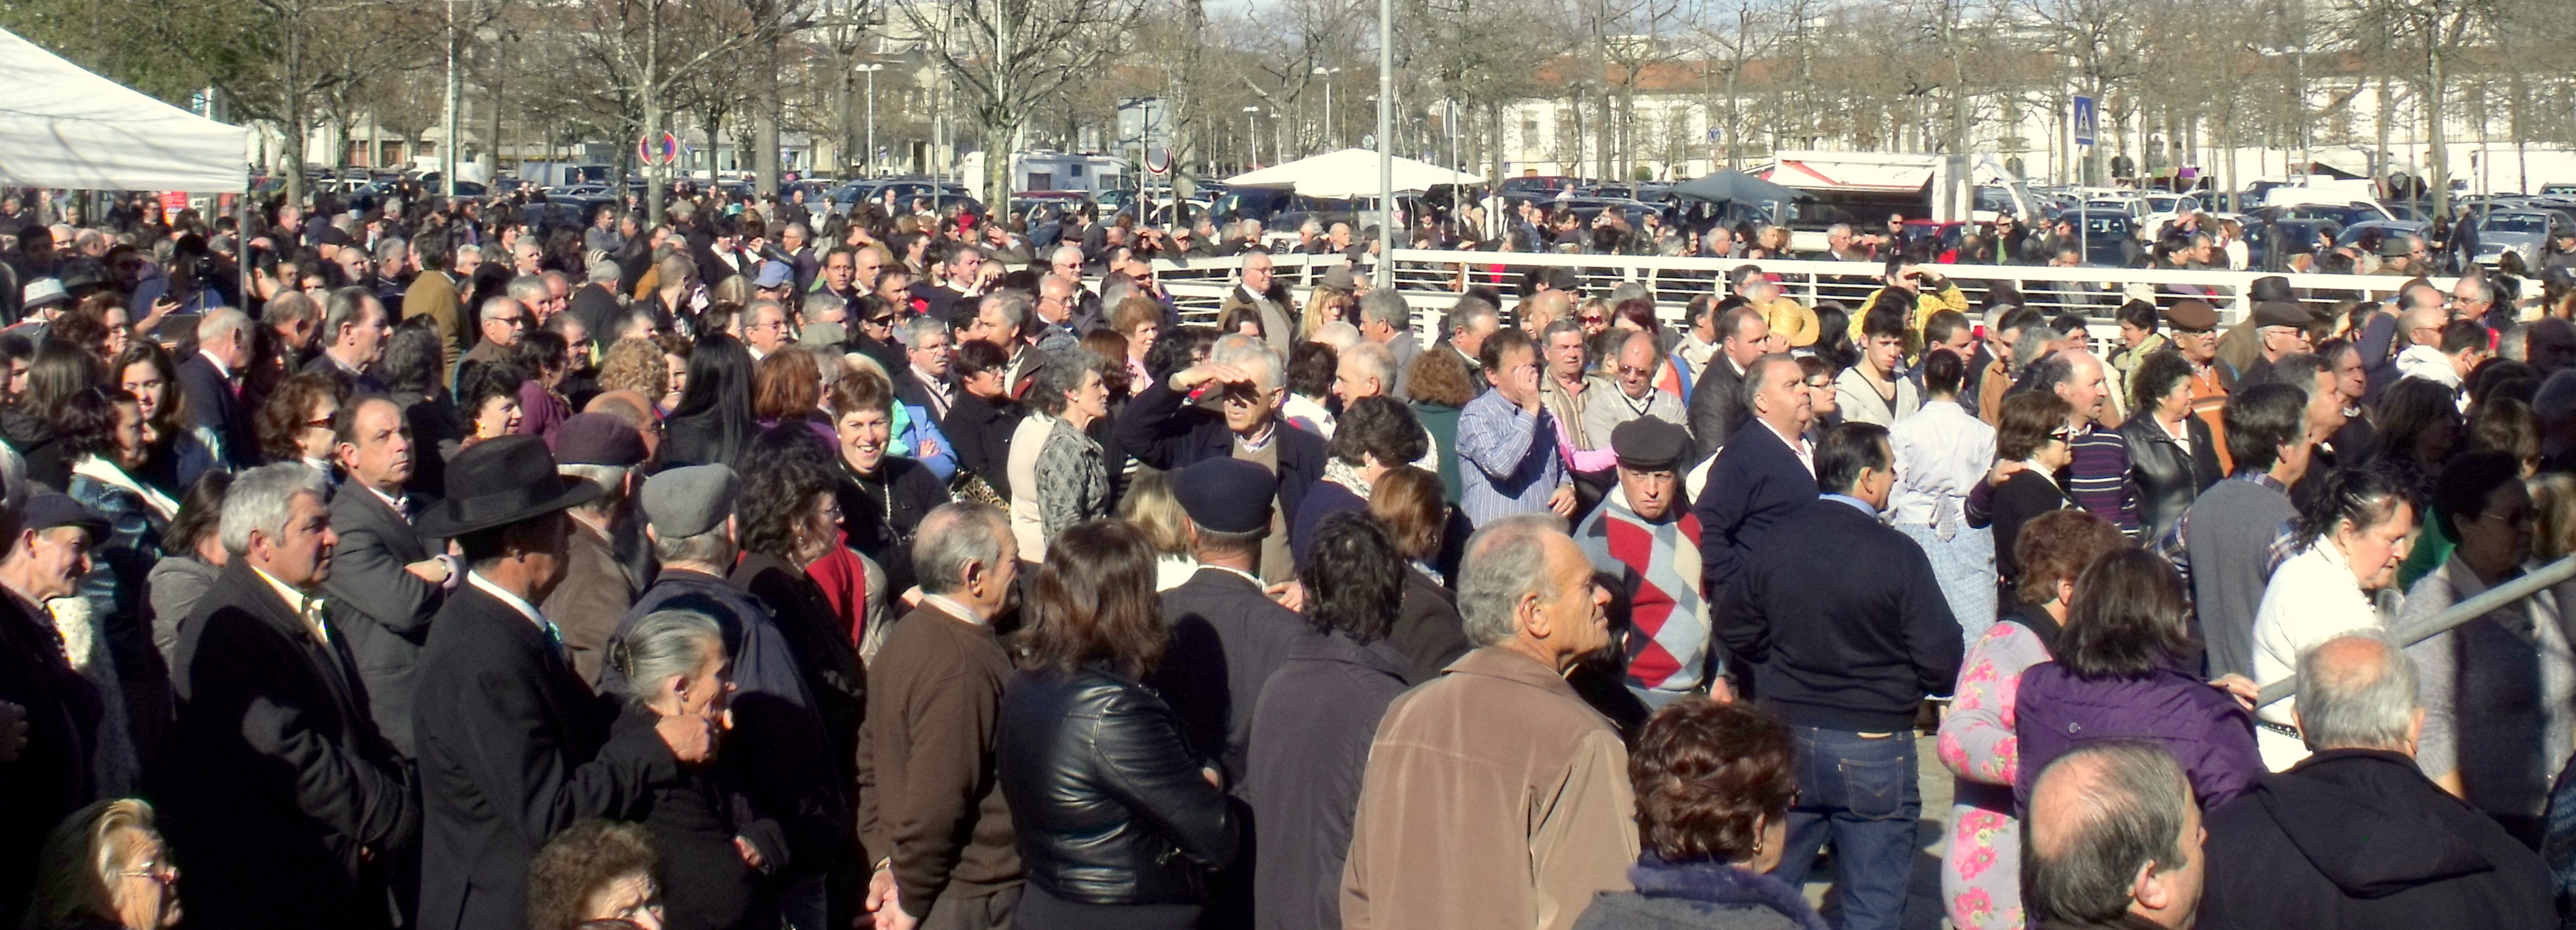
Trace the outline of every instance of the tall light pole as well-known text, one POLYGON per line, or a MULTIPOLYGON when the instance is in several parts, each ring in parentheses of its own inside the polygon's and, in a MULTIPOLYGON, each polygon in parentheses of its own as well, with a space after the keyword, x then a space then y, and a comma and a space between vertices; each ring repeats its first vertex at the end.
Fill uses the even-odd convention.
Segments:
POLYGON ((872 177, 877 174, 876 155, 874 74, 885 67, 881 62, 856 66, 856 70, 866 73, 867 101, 867 149, 864 155, 863 162, 867 176, 872 177))
POLYGON ((1379 82, 1376 146, 1379 156, 1381 187, 1379 257, 1372 276, 1376 287, 1393 287, 1391 253, 1396 236, 1390 149, 1393 99, 1392 0, 1379 0, 1380 33, 1379 82))
POLYGON ((1337 150, 1341 147, 1337 124, 1334 119, 1334 92, 1332 76, 1344 69, 1320 67, 1313 68, 1313 73, 1325 79, 1325 112, 1324 119, 1326 144, 1337 150))
POLYGON ((459 102, 460 95, 459 54, 456 27, 455 0, 445 3, 447 19, 446 27, 444 95, 440 167, 444 195, 453 198, 457 192, 457 150, 460 127, 459 102))
POLYGON ((1247 128, 1246 141, 1246 170, 1251 170, 1258 161, 1258 141, 1254 115, 1261 111, 1259 106, 1247 105, 1241 109, 1245 115, 1247 128))

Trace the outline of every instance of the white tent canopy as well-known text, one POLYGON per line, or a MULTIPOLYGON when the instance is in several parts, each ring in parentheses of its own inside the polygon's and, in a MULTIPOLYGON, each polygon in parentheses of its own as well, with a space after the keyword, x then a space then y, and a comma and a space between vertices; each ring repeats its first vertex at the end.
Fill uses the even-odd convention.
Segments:
MULTIPOLYGON (((1306 196, 1332 198, 1369 197, 1381 193, 1379 155, 1375 151, 1354 148, 1318 155, 1241 174, 1225 180, 1228 185, 1253 186, 1287 186, 1306 196)), ((1393 157, 1393 191, 1423 191, 1440 184, 1474 184, 1484 180, 1479 176, 1458 172, 1416 160, 1393 157)))
POLYGON ((78 189, 232 192, 244 190, 247 183, 246 148, 247 130, 200 117, 85 70, 5 30, 0 30, 0 184, 78 189))

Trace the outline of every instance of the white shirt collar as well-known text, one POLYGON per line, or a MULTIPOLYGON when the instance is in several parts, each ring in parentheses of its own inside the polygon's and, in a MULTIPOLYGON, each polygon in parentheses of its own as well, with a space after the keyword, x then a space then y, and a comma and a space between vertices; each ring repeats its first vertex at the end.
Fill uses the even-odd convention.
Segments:
POLYGON ((201 348, 199 354, 211 363, 220 375, 228 381, 232 376, 232 370, 223 361, 201 348))
POLYGON ((964 621, 980 625, 988 625, 989 621, 982 613, 962 603, 944 595, 925 593, 921 597, 924 604, 934 606, 964 621))
POLYGON ((1242 578, 1251 583, 1256 589, 1266 589, 1259 577, 1240 569, 1200 561, 1197 566, 1202 570, 1215 570, 1232 574, 1242 578))
POLYGON ((470 571, 467 576, 467 583, 491 595, 520 613, 533 624, 542 629, 550 625, 539 611, 536 606, 502 588, 482 576, 479 571, 470 571))
POLYGON ((319 641, 329 643, 332 639, 327 626, 320 616, 307 612, 307 602, 312 599, 303 592, 288 585, 262 569, 253 566, 251 570, 277 593, 289 608, 316 636, 319 641))

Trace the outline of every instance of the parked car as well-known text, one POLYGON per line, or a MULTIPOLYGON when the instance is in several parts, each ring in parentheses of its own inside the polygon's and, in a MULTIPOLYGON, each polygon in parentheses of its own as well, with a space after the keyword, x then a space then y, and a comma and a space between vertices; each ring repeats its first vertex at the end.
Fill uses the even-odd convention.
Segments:
POLYGON ((2557 232, 2571 228, 2566 215, 2552 211, 2523 210, 2488 212, 2477 228, 2477 262, 2484 265, 2497 265, 2507 253, 2517 253, 2526 268, 2539 269, 2541 255, 2551 237, 2557 232))

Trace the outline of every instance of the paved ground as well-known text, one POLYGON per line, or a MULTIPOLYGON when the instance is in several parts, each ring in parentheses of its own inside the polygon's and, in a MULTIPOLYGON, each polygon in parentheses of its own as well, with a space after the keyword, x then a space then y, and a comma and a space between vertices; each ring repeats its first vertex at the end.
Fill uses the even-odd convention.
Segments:
MULTIPOLYGON (((1922 735, 1917 740, 1919 786, 1922 799, 1922 818, 1917 832, 1919 850, 1909 881, 1909 894, 1903 930, 1939 930, 1948 926, 1939 891, 1940 858, 1946 846, 1948 825, 1953 797, 1953 776, 1935 757, 1935 737, 1922 735)), ((1811 873, 1811 880, 1804 889, 1810 902, 1822 904, 1830 887, 1830 866, 1811 873)))

